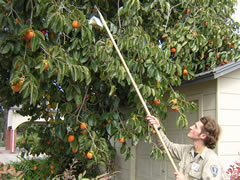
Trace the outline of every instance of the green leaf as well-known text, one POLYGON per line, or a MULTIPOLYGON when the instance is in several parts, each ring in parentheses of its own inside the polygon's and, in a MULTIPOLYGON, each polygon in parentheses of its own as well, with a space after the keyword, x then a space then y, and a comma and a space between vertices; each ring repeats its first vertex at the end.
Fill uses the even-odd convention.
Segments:
POLYGON ((184 25, 183 30, 188 31, 191 29, 191 26, 185 26, 184 25))
POLYGON ((186 45, 188 42, 186 40, 182 45, 182 47, 186 45))
POLYGON ((137 11, 139 11, 141 7, 140 2, 140 0, 136 0, 137 2, 137 11))
MULTIPOLYGON (((54 21, 55 17, 55 15, 57 14, 53 13, 47 16, 45 28, 48 28, 51 22, 54 21)), ((50 7, 53 8, 54 8, 54 6, 50 7)))
POLYGON ((170 12, 170 3, 169 2, 165 2, 166 7, 166 11, 169 12, 170 12))
POLYGON ((19 42, 16 42, 14 45, 14 54, 18 54, 20 50, 21 47, 19 42))
POLYGON ((147 86, 147 95, 148 97, 151 96, 151 92, 152 92, 150 87, 147 86))
POLYGON ((59 31, 59 23, 60 19, 58 15, 54 16, 54 17, 51 23, 51 28, 55 34, 56 33, 59 31))
POLYGON ((9 28, 12 32, 14 30, 14 26, 13 22, 10 17, 7 17, 8 25, 9 28))
POLYGON ((118 10, 118 15, 121 16, 125 14, 124 8, 122 7, 121 6, 118 10))
POLYGON ((125 144, 122 144, 121 149, 120 147, 120 152, 121 154, 125 154, 127 152, 127 148, 125 144))
POLYGON ((87 29, 87 33, 89 42, 92 42, 93 38, 92 31, 89 30, 89 28, 85 28, 87 29))
POLYGON ((7 3, 5 1, 1 0, 0 0, 0 4, 3 6, 7 5, 7 3))
POLYGON ((196 52, 198 48, 196 48, 198 47, 194 44, 191 50, 193 51, 191 52, 196 52))
POLYGON ((72 31, 72 20, 71 22, 69 18, 67 18, 66 20, 65 18, 65 23, 66 23, 64 27, 66 29, 64 29, 67 35, 68 34, 72 31))
POLYGON ((4 17, 4 14, 2 13, 0 13, 0 24, 2 24, 2 21, 4 17))
POLYGON ((79 78, 78 73, 79 75, 78 70, 78 68, 74 66, 73 65, 70 69, 72 77, 74 81, 77 81, 79 78))
POLYGON ((7 43, 4 47, 1 48, 1 54, 5 54, 9 53, 10 49, 12 44, 11 43, 7 43))
POLYGON ((134 5, 135 1, 136 0, 132 0, 131 5, 130 3, 130 8, 134 5))
POLYGON ((80 63, 83 64, 87 62, 88 60, 88 56, 86 56, 80 59, 80 63))
MULTIPOLYGON (((78 44, 78 42, 79 42, 77 38, 73 38, 71 42, 72 42, 72 45, 68 47, 68 51, 70 51, 74 49, 75 49, 78 44)), ((76 52, 77 52, 77 51, 76 50, 76 52)))
POLYGON ((161 82, 162 79, 159 71, 155 71, 155 79, 159 82, 161 82))
POLYGON ((187 22, 190 24, 192 24, 194 21, 194 19, 192 18, 188 18, 187 22))
POLYGON ((30 98, 30 104, 35 105, 36 105, 36 103, 38 96, 38 90, 37 86, 33 85, 31 85, 30 98))
POLYGON ((170 57, 171 52, 170 51, 168 48, 165 53, 165 59, 169 59, 170 57))
POLYGON ((76 105, 79 106, 82 102, 82 96, 79 94, 75 94, 73 98, 74 98, 76 105))
POLYGON ((107 124, 106 129, 109 135, 112 135, 113 133, 113 129, 112 124, 107 124))
POLYGON ((176 52, 178 52, 179 53, 182 47, 180 44, 177 44, 176 52))
POLYGON ((111 89, 109 93, 109 97, 110 95, 111 97, 116 90, 116 87, 113 85, 111 85, 111 89))
POLYGON ((63 64, 58 64, 59 74, 58 72, 57 82, 60 84, 62 81, 64 77, 66 70, 66 66, 63 64))
POLYGON ((65 21, 65 16, 61 15, 60 14, 59 19, 60 27, 59 25, 60 28, 60 32, 63 32, 65 21))
POLYGON ((189 40, 193 40, 194 38, 192 34, 187 34, 187 39, 189 40))
POLYGON ((37 30, 33 31, 36 33, 37 37, 42 38, 40 39, 45 40, 45 37, 42 32, 41 32, 37 30))
POLYGON ((148 68, 148 77, 153 77, 154 76, 155 68, 154 69, 152 65, 149 65, 148 68))
POLYGON ((72 112, 72 108, 73 109, 71 104, 70 103, 66 103, 66 106, 65 111, 68 112, 72 112))
POLYGON ((59 124, 61 125, 56 126, 56 131, 55 129, 56 135, 56 136, 60 138, 61 140, 65 140, 64 139, 66 135, 66 128, 64 124, 59 124))
POLYGON ((39 49, 40 44, 39 43, 39 38, 35 37, 33 37, 31 41, 31 48, 33 52, 34 52, 39 49))
POLYGON ((183 37, 182 35, 178 40, 178 42, 183 42, 185 39, 184 35, 183 37))
POLYGON ((81 38, 83 42, 87 37, 88 36, 87 31, 87 29, 84 25, 81 29, 81 38))
POLYGON ((177 63, 176 62, 177 74, 179 76, 183 75, 182 74, 182 67, 177 63))
POLYGON ((223 47, 222 46, 222 40, 221 39, 217 39, 217 43, 215 44, 217 44, 217 48, 223 47))
POLYGON ((25 82, 21 90, 21 92, 23 95, 24 100, 26 98, 30 95, 30 89, 31 85, 30 87, 30 82, 25 83, 27 82, 25 82))
POLYGON ((66 90, 66 97, 67 101, 71 101, 73 98, 73 92, 72 94, 73 90, 72 92, 72 87, 68 87, 66 90))
POLYGON ((73 87, 77 94, 81 94, 81 88, 80 90, 79 85, 73 85, 73 87))
POLYGON ((83 71, 85 75, 86 84, 89 85, 91 81, 91 76, 89 70, 86 66, 82 66, 83 71))

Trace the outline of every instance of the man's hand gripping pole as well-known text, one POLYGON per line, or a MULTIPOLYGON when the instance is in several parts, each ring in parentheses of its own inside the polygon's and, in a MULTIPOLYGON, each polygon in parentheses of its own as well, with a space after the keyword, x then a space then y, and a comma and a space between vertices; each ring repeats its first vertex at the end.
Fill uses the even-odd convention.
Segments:
MULTIPOLYGON (((136 91, 141 102, 144 107, 145 111, 146 111, 147 115, 151 116, 150 111, 149 111, 145 102, 131 74, 119 49, 108 27, 101 13, 96 6, 95 6, 105 29, 106 29, 109 36, 118 54, 125 69, 136 91)), ((160 132, 155 124, 153 126, 164 149, 169 159, 174 170, 174 172, 178 172, 178 170, 167 148, 160 133, 160 132)))

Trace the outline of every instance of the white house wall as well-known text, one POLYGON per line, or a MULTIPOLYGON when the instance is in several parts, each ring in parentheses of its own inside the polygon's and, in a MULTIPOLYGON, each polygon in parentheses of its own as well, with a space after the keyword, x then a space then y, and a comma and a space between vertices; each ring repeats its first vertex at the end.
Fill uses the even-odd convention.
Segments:
POLYGON ((14 110, 10 109, 8 112, 8 127, 11 126, 14 131, 20 124, 21 124, 25 122, 29 121, 30 117, 28 116, 22 116, 19 114, 14 110))
MULTIPOLYGON (((28 121, 32 118, 29 116, 23 116, 16 112, 16 110, 10 109, 8 112, 8 122, 7 126, 12 128, 14 130, 21 124, 25 122, 30 122, 28 121)), ((45 122, 45 120, 40 118, 41 119, 38 119, 34 122, 45 122)))
MULTIPOLYGON (((175 180, 173 173, 173 168, 169 161, 167 156, 165 156, 165 160, 152 160, 149 156, 151 149, 151 145, 141 142, 137 145, 136 150, 135 157, 131 160, 124 162, 123 157, 118 153, 117 161, 118 166, 118 170, 122 171, 113 179, 118 180, 175 180), (135 164, 135 167, 130 165, 135 164)), ((209 115, 216 119, 216 80, 211 81, 195 85, 183 87, 177 90, 186 95, 187 100, 192 100, 196 101, 199 107, 199 112, 192 112, 194 113, 187 112, 187 116, 189 121, 189 125, 193 124, 196 121, 203 115, 209 115)), ((176 128, 176 120, 178 116, 178 113, 174 112, 169 108, 168 118, 164 123, 167 133, 168 138, 172 141, 178 143, 192 143, 187 137, 188 128, 186 129, 176 128)), ((179 162, 175 161, 177 167, 179 162)))
MULTIPOLYGON (((193 101, 198 104, 196 105, 200 108, 198 112, 186 112, 188 120, 190 126, 196 122, 200 117, 205 116, 210 116, 216 119, 216 84, 217 84, 216 80, 206 82, 189 86, 182 87, 178 89, 177 90, 183 94, 184 94, 187 100, 189 101, 193 101)), ((166 129, 168 138, 172 141, 178 143, 188 144, 192 142, 187 138, 188 128, 184 129, 182 129, 176 128, 176 120, 178 116, 178 113, 175 113, 170 110, 169 109, 169 113, 168 118, 166 122, 166 129)), ((165 161, 166 165, 167 176, 163 178, 157 178, 162 180, 164 179, 167 180, 175 180, 175 177, 173 175, 173 169, 170 163, 167 158, 165 161)), ((178 166, 177 162, 176 163, 178 166)))
POLYGON ((202 83, 201 83, 194 85, 183 87, 179 89, 181 93, 182 93, 187 97, 200 96, 198 95, 202 96, 202 109, 200 113, 202 113, 203 116, 211 116, 211 117, 216 119, 216 88, 217 82, 216 80, 212 80, 202 83))
MULTIPOLYGON (((113 179, 118 180, 131 180, 131 159, 127 161, 125 161, 124 155, 123 157, 120 153, 121 144, 120 143, 116 143, 117 156, 116 156, 114 168, 117 171, 119 171, 114 177, 113 179)), ((134 158, 133 160, 135 160, 134 158)))
POLYGON ((239 136, 240 128, 240 70, 237 70, 222 77, 218 79, 218 120, 222 128, 222 132, 221 139, 219 143, 218 153, 221 157, 225 163, 226 169, 231 164, 233 164, 236 160, 240 160, 239 151, 240 153, 240 140, 239 136))

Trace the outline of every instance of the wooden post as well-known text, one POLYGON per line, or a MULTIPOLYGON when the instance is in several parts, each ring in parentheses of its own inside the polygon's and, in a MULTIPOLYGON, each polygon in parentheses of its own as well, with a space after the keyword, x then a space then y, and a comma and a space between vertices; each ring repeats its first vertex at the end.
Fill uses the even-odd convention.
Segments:
POLYGON ((10 131, 11 131, 8 127, 5 131, 5 148, 6 150, 10 150, 10 131))
POLYGON ((13 130, 15 129, 11 129, 10 132, 10 136, 9 140, 10 144, 10 150, 9 148, 10 152, 11 153, 16 153, 16 138, 17 132, 16 134, 17 130, 18 129, 13 130))

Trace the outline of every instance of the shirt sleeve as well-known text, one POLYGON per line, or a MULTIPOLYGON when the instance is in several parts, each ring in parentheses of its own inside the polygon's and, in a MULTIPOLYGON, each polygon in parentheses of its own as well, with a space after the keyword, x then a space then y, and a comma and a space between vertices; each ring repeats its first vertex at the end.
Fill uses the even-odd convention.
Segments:
MULTIPOLYGON (((187 149, 189 149, 190 145, 186 145, 174 143, 170 141, 162 131, 160 131, 160 133, 162 137, 163 141, 165 144, 171 156, 178 160, 181 160, 183 156, 184 152, 186 152, 187 149)), ((160 143, 160 139, 158 139, 158 144, 161 149, 164 150, 161 141, 160 143)))
POLYGON ((211 162, 208 161, 205 165, 202 172, 203 172, 202 177, 203 180, 226 180, 226 176, 220 163, 218 162, 211 161, 211 162))

